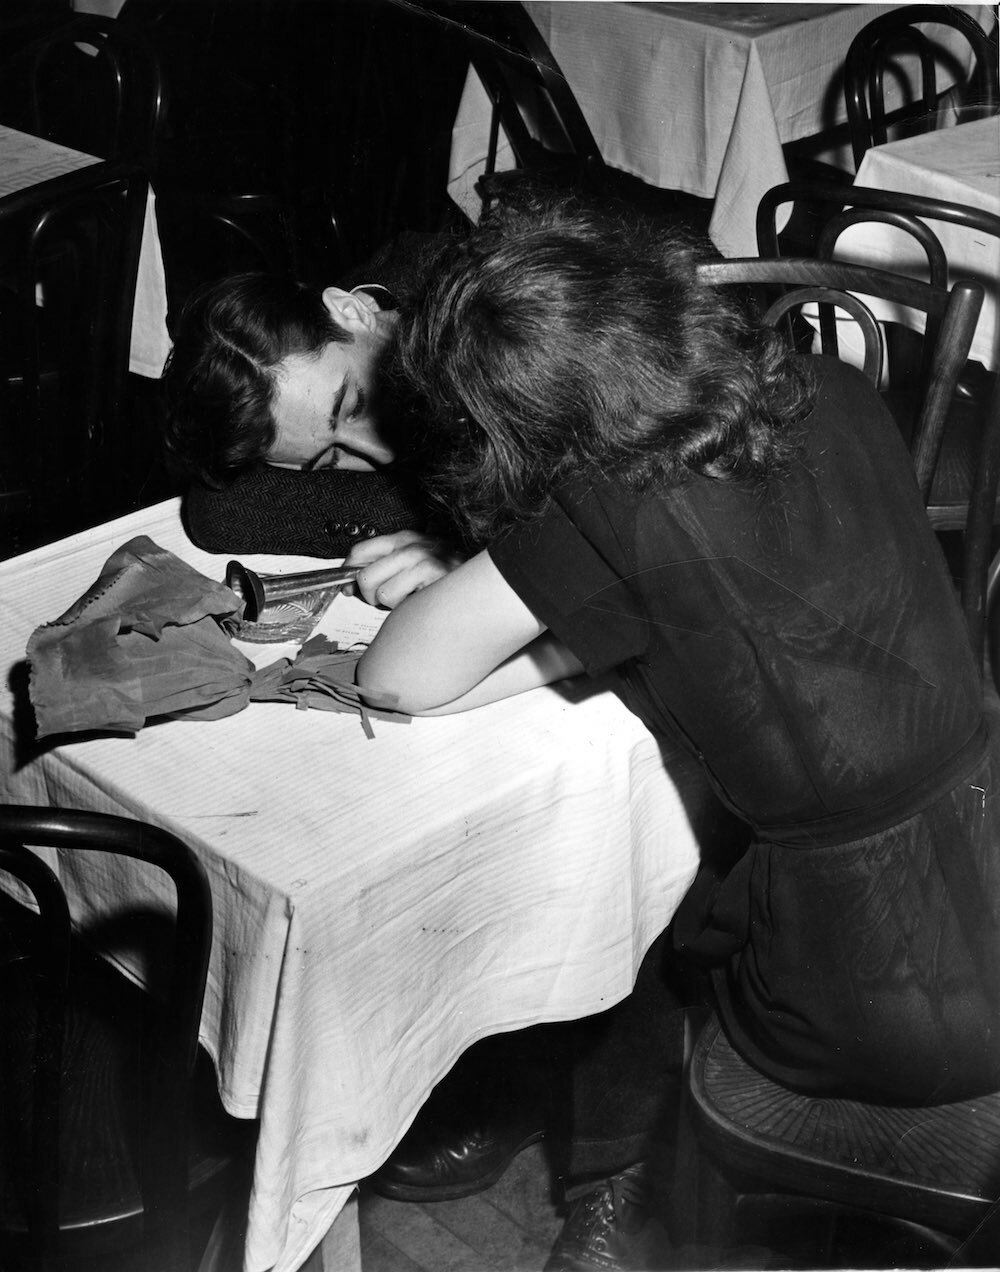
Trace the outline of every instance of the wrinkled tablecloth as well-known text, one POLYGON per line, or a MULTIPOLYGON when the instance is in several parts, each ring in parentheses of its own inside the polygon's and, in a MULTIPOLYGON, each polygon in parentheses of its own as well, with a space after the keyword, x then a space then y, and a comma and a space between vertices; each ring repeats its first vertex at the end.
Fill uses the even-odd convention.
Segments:
MULTIPOLYGON (((660 745, 606 687, 581 683, 550 687, 459 715, 416 719, 406 728, 378 726, 371 742, 349 716, 261 703, 202 726, 168 719, 130 736, 71 736, 33 747, 19 700, 25 644, 42 616, 61 614, 83 593, 115 547, 144 534, 211 579, 224 578, 227 557, 201 553, 184 536, 176 500, 0 563, 0 799, 118 813, 161 824, 188 843, 207 867, 216 923, 200 1038, 215 1062, 222 1099, 233 1116, 260 1119, 244 1272, 292 1272, 303 1264, 363 1178, 387 1158, 431 1089, 465 1048, 486 1034, 603 1011, 628 993, 646 948, 667 924, 696 869, 708 799, 699 766, 660 745)), ((115 865, 104 887, 71 887, 74 916, 100 924, 154 883, 115 865)), ((350 1208, 337 1224, 355 1225, 350 1208)), ((166 884, 159 904, 171 905, 166 884)))

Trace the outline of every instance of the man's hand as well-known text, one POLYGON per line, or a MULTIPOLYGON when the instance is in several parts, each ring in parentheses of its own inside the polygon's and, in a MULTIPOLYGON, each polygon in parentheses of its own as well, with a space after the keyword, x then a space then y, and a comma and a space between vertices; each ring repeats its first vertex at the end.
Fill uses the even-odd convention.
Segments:
POLYGON ((410 530, 405 530, 364 540, 354 545, 345 561, 347 565, 363 567, 356 578, 357 590, 368 603, 392 609, 412 593, 420 590, 452 570, 465 559, 442 540, 410 530))

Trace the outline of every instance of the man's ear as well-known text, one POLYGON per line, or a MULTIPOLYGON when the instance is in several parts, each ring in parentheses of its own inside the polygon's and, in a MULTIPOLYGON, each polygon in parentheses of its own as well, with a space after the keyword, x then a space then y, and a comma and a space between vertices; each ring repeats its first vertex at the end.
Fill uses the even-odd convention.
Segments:
POLYGON ((374 330, 376 325, 376 306, 365 293, 353 293, 334 286, 328 286, 322 293, 323 303, 333 319, 341 326, 351 332, 368 331, 374 330))

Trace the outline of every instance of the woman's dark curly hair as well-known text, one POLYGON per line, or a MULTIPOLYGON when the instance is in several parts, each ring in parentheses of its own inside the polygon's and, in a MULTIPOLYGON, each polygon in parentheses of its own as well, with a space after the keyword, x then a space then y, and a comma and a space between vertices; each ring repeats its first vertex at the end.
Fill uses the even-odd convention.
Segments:
POLYGON ((788 464, 812 401, 808 382, 775 332, 749 321, 736 302, 696 281, 697 248, 684 235, 564 199, 507 211, 442 252, 423 296, 403 313, 399 356, 403 370, 427 400, 429 428, 415 443, 424 451, 428 492, 458 518, 470 546, 485 544, 510 524, 538 513, 555 484, 572 477, 615 474, 634 486, 683 480, 695 473, 720 480, 763 480, 788 464))
POLYGON ((275 440, 276 427, 273 415, 276 367, 289 354, 319 354, 330 341, 351 341, 351 334, 335 322, 324 305, 321 291, 286 278, 259 273, 247 273, 218 280, 193 293, 180 313, 175 340, 164 374, 168 411, 164 442, 175 467, 216 487, 264 457, 275 440))

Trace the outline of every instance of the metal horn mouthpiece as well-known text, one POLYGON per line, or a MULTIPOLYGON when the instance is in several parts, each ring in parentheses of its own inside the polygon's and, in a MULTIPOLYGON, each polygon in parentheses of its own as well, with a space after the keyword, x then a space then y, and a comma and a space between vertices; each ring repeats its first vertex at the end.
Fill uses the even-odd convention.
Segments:
POLYGON ((360 567, 334 567, 290 574, 260 574, 246 567, 234 559, 227 564, 225 583, 244 603, 243 618, 255 622, 266 605, 292 597, 324 590, 348 583, 356 578, 360 567))

